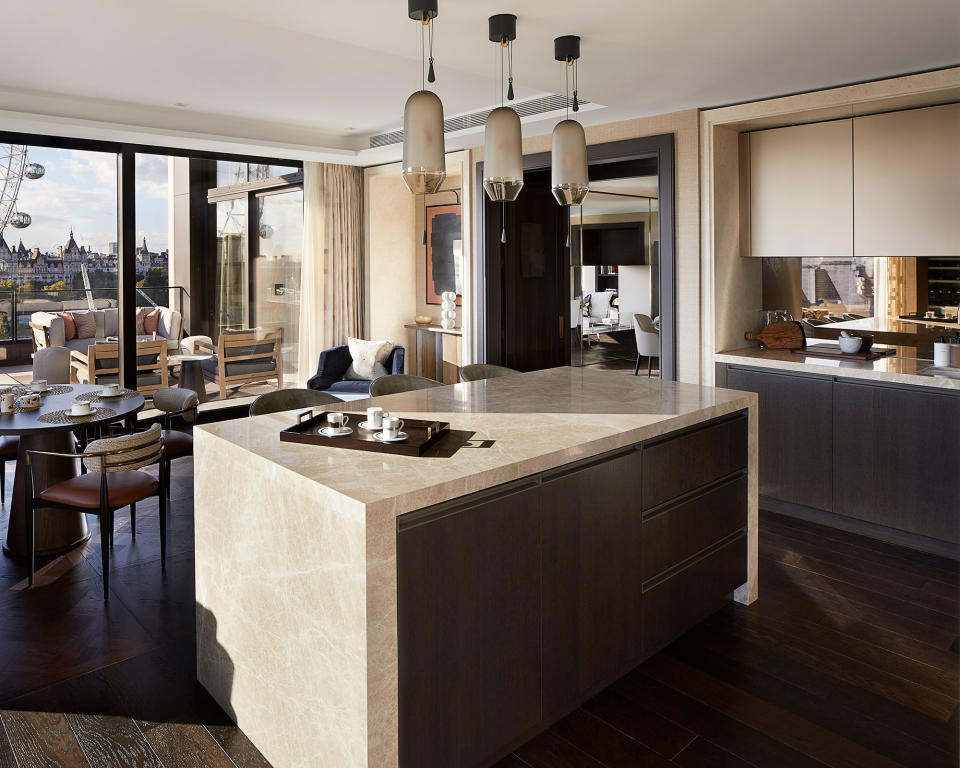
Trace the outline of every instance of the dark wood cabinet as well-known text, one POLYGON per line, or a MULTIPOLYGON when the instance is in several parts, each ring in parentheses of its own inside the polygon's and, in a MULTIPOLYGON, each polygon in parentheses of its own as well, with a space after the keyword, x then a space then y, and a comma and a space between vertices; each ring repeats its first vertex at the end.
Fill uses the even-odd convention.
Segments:
POLYGON ((834 437, 834 511, 839 514, 953 543, 960 543, 960 395, 838 382, 835 386, 836 418, 834 437))
POLYGON ((759 469, 760 495, 820 510, 831 510, 833 505, 833 461, 832 446, 833 424, 833 382, 829 379, 730 368, 727 373, 728 388, 756 392, 759 396, 759 469))
POLYGON ((400 768, 488 766, 633 668, 654 650, 721 606, 727 594, 746 580, 746 416, 740 414, 677 433, 675 440, 657 438, 451 502, 399 516, 397 527, 400 768), (680 480, 660 479, 651 486, 664 503, 644 514, 647 470, 682 476, 680 480), (648 525, 654 549, 645 546, 648 525))
POLYGON ((440 506, 398 517, 398 578, 400 762, 401 766, 470 766, 535 733, 541 721, 540 510, 538 483, 525 483, 469 499, 466 503, 440 506))
POLYGON ((641 585, 642 519, 639 501, 641 484, 641 458, 639 450, 628 450, 625 454, 543 476, 543 702, 545 719, 550 722, 579 704, 585 696, 617 679, 638 663, 641 657, 641 585))

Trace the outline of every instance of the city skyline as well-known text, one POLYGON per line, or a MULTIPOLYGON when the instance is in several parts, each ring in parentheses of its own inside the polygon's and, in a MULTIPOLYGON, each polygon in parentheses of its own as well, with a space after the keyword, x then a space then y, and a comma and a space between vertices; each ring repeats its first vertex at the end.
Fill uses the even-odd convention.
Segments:
MULTIPOLYGON (((43 164, 47 172, 37 181, 23 180, 17 202, 17 209, 31 214, 32 224, 24 229, 6 228, 2 234, 10 248, 16 248, 21 240, 28 251, 38 247, 41 253, 51 253, 67 242, 71 228, 78 244, 96 253, 110 253, 110 243, 117 241, 116 205, 116 159, 113 154, 87 151, 55 149, 30 146, 28 152, 30 161, 43 164)), ((138 154, 136 164, 136 220, 138 246, 145 236, 152 252, 168 250, 167 156, 138 154)))

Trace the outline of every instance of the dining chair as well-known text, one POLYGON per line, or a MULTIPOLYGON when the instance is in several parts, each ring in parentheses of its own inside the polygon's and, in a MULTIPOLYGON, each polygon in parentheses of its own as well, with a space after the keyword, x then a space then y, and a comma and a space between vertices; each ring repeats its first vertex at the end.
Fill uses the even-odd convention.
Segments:
POLYGON ((67 347, 44 347, 37 349, 34 355, 32 367, 32 374, 34 379, 43 379, 52 384, 70 384, 71 352, 67 347))
POLYGON ((420 376, 405 374, 383 376, 376 379, 371 383, 370 392, 371 397, 375 397, 389 394, 433 388, 443 386, 440 382, 420 376))
POLYGON ((261 415, 314 406, 333 404, 341 404, 345 402, 338 397, 313 389, 290 388, 265 393, 257 397, 251 404, 249 410, 249 416, 261 415))
POLYGON ((506 367, 490 364, 471 364, 461 367, 459 377, 460 382, 470 382, 512 375, 519 373, 519 371, 506 367))
POLYGON ((16 461, 18 453, 20 440, 18 435, 9 435, 0 437, 0 503, 5 502, 5 472, 6 462, 11 460, 16 461))
POLYGON ((648 360, 648 378, 652 376, 652 359, 660 356, 660 334, 652 319, 648 315, 636 313, 634 317, 634 328, 638 355, 635 370, 635 377, 639 373, 641 358, 646 356, 648 360))
POLYGON ((187 423, 195 423, 199 399, 195 391, 184 388, 163 388, 155 391, 152 397, 154 407, 163 413, 161 418, 163 447, 161 463, 165 465, 166 486, 164 493, 169 503, 170 492, 171 462, 175 459, 193 455, 193 440, 190 434, 173 428, 174 417, 179 416, 187 423))
POLYGON ((114 515, 117 509, 129 506, 131 511, 131 538, 136 536, 135 503, 157 495, 159 503, 161 569, 165 569, 166 531, 165 465, 162 461, 162 430, 160 424, 154 424, 146 431, 91 441, 81 454, 35 450, 26 450, 28 510, 26 518, 29 559, 29 585, 33 587, 35 568, 35 518, 38 507, 82 512, 99 517, 104 599, 109 601, 109 553, 113 543, 114 515), (40 457, 81 459, 87 472, 52 485, 37 493, 34 487, 33 464, 40 457), (159 461, 160 465, 160 480, 140 470, 159 461))

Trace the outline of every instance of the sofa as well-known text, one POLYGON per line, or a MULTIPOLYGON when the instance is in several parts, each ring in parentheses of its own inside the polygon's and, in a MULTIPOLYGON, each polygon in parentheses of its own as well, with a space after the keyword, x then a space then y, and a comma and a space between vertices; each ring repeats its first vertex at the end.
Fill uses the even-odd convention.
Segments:
MULTIPOLYGON (((53 347, 63 347, 86 355, 89 346, 106 342, 108 338, 119 336, 119 317, 117 308, 82 310, 93 313, 96 325, 94 337, 66 339, 63 319, 59 314, 41 311, 32 313, 30 323, 36 348, 53 347)), ((157 337, 167 339, 168 354, 177 354, 180 349, 180 339, 182 332, 182 316, 178 311, 165 307, 159 307, 161 311, 158 324, 157 337)), ((154 340, 152 334, 137 335, 137 342, 154 340)))
MULTIPOLYGON (((353 362, 347 345, 340 345, 323 351, 320 355, 317 373, 307 381, 307 388, 321 391, 344 400, 355 400, 369 397, 371 380, 345 380, 344 377, 353 362)), ((395 345, 383 365, 389 374, 403 374, 405 367, 405 347, 395 345)))

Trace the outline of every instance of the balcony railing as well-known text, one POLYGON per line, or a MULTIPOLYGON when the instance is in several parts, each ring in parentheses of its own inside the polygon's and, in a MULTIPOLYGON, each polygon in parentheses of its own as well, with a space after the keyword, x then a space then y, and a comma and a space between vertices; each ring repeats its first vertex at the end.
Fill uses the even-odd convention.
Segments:
MULTIPOLYGON (((74 289, 27 291, 13 290, 0 291, 0 342, 31 339, 30 316, 35 312, 79 311, 117 307, 119 303, 117 288, 97 288, 93 289, 74 289)), ((183 314, 183 309, 189 295, 183 286, 162 286, 136 288, 136 302, 138 307, 167 306, 183 314)))

